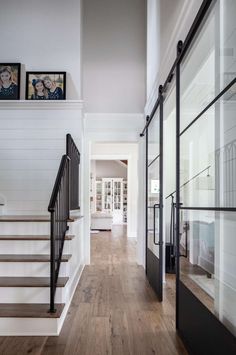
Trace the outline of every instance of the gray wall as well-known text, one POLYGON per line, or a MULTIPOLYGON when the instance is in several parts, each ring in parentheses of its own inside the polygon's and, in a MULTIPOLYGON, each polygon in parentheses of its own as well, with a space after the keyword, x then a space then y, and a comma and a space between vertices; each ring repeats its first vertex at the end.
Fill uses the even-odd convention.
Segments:
POLYGON ((119 113, 134 113, 143 112, 145 100, 146 72, 146 0, 84 0, 83 5, 83 97, 85 101, 85 112, 91 112, 104 113, 108 112, 119 113))
POLYGON ((127 167, 123 165, 119 161, 111 160, 96 160, 96 177, 99 178, 117 178, 122 178, 127 179, 127 167))
MULTIPOLYGON (((80 99, 81 76, 80 69, 80 17, 81 13, 80 6, 80 0, 70 0, 66 1, 62 0, 19 0, 0 0, 0 22, 1 44, 1 62, 21 62, 23 66, 23 71, 67 71, 67 99, 80 99)), ((24 99, 25 76, 22 74, 22 93, 21 98, 24 99)))
POLYGON ((160 54, 161 60, 162 60, 165 53, 170 40, 173 35, 173 31, 180 15, 181 11, 182 8, 185 2, 185 0, 160 0, 160 27, 161 31, 160 44, 160 54))

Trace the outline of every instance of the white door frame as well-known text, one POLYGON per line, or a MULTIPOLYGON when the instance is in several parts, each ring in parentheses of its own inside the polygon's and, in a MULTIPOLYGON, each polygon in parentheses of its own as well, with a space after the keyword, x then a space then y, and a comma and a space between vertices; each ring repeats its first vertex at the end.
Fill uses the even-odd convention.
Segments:
POLYGON ((127 174, 128 188, 128 199, 127 218, 127 235, 128 237, 132 237, 131 225, 130 221, 131 215, 131 205, 129 208, 130 202, 131 204, 130 197, 131 199, 129 188, 129 184, 133 183, 132 182, 131 173, 131 166, 130 161, 131 163, 132 157, 129 155, 91 155, 90 161, 93 160, 127 160, 128 162, 127 174))
MULTIPOLYGON (((100 160, 128 160, 128 185, 134 183, 132 167, 131 161, 135 159, 130 154, 100 155, 91 154, 92 143, 108 143, 106 142, 94 141, 90 140, 85 143, 84 148, 84 163, 83 167, 84 174, 83 178, 84 182, 83 194, 84 204, 83 215, 84 213, 84 247, 83 245, 84 253, 84 264, 90 264, 90 222, 91 218, 90 205, 90 165, 91 159, 100 160)), ((137 262, 140 266, 145 264, 144 256, 145 254, 144 246, 145 244, 144 239, 145 237, 143 232, 144 220, 144 215, 142 212, 142 203, 140 204, 143 200, 142 191, 140 194, 140 185, 142 186, 141 191, 143 188, 143 177, 139 175, 143 167, 143 156, 139 157, 140 149, 138 142, 116 142, 112 141, 111 144, 135 144, 137 148, 137 156, 135 161, 137 168, 136 174, 137 188, 136 195, 137 193, 136 206, 137 212, 135 216, 133 212, 134 206, 134 202, 132 196, 130 196, 130 189, 128 186, 128 205, 127 218, 128 222, 127 227, 127 233, 129 237, 137 237, 137 262), (136 235, 132 235, 131 227, 129 226, 136 224, 136 235)))

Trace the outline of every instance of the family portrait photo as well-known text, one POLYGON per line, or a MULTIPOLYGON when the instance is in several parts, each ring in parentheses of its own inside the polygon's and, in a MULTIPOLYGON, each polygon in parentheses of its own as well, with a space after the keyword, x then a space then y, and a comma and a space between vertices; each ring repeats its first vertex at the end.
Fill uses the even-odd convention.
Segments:
POLYGON ((20 63, 0 63, 0 100, 18 100, 20 97, 20 63))
POLYGON ((66 72, 26 72, 26 99, 31 100, 66 100, 66 72))

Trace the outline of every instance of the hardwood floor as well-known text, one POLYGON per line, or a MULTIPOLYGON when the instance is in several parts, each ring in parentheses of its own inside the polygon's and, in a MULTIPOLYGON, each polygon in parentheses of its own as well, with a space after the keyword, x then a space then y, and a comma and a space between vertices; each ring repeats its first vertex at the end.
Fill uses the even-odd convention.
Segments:
POLYGON ((136 245, 135 240, 127 240, 124 228, 116 226, 112 232, 102 232, 98 234, 92 234, 91 257, 91 265, 85 267, 63 327, 60 336, 56 337, 0 337, 0 355, 24 354, 57 355, 63 354, 94 355, 152 355, 164 355, 187 354, 175 330, 175 321, 174 317, 175 309, 174 301, 175 295, 173 274, 168 277, 164 289, 164 303, 159 303, 153 291, 146 280, 145 273, 141 266, 137 266, 135 261, 136 245))

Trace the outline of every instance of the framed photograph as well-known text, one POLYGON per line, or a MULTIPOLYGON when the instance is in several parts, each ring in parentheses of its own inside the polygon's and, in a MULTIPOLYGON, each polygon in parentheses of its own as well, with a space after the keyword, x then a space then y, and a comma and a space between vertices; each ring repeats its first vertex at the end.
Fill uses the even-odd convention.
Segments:
POLYGON ((66 72, 37 72, 26 72, 26 100, 66 100, 66 72))
POLYGON ((20 98, 20 82, 21 64, 19 63, 0 63, 0 100, 19 100, 20 98))

